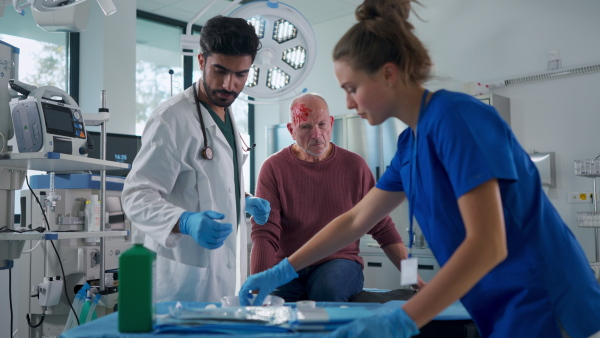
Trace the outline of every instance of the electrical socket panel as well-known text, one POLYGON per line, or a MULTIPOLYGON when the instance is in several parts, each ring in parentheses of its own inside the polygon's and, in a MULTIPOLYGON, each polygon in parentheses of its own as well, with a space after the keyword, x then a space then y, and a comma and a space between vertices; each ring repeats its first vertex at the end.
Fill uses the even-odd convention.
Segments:
POLYGON ((571 192, 567 193, 567 199, 569 203, 589 203, 593 202, 593 193, 591 192, 571 192))
POLYGON ((558 49, 553 49, 555 50, 549 50, 547 54, 547 69, 548 71, 555 70, 562 68, 562 65, 558 49))
POLYGON ((557 49, 553 49, 555 50, 549 50, 547 54, 547 61, 551 61, 560 60, 559 50, 557 49))

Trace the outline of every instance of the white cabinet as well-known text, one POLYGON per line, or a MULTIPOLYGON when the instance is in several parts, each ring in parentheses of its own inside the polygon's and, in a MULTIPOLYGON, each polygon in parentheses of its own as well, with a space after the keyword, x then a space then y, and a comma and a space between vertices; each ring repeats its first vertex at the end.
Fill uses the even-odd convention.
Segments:
POLYGON ((398 289, 402 287, 400 284, 400 272, 392 263, 384 253, 377 253, 361 252, 360 256, 363 258, 364 264, 364 268, 363 272, 364 276, 364 288, 373 288, 389 290, 398 289))
POLYGON ((438 263, 429 248, 413 248, 413 257, 418 258, 418 271, 419 275, 425 282, 429 282, 433 278, 440 268, 438 263))
POLYGON ((506 121, 509 126, 511 125, 510 104, 510 99, 506 97, 496 94, 491 93, 489 94, 474 96, 483 102, 494 107, 498 112, 502 118, 506 121))

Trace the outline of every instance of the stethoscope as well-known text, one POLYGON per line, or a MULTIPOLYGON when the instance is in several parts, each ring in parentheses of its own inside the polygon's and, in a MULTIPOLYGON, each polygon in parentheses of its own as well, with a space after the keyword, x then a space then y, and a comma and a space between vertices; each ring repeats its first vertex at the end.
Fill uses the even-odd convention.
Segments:
MULTIPOLYGON (((207 160, 211 160, 214 154, 212 150, 208 145, 207 138, 205 130, 205 126, 201 112, 200 104, 196 88, 196 83, 193 83, 192 87, 193 87, 194 96, 201 127, 201 131, 203 135, 203 148, 201 151, 201 157, 207 160)), ((239 135, 244 145, 242 148, 246 153, 253 149, 257 145, 253 142, 252 146, 248 147, 242 137, 239 135)))

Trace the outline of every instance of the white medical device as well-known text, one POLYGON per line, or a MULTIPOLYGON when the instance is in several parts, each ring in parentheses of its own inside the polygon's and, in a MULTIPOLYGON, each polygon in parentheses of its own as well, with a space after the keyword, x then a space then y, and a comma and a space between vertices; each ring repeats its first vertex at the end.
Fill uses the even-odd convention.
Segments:
POLYGON ((19 152, 23 153, 30 152, 53 152, 65 154, 87 156, 87 135, 82 114, 75 100, 62 90, 52 86, 43 86, 30 91, 10 80, 11 88, 26 96, 25 99, 17 98, 11 99, 10 108, 12 112, 12 119, 19 152))
POLYGON ((10 108, 9 103, 11 98, 8 89, 9 80, 12 79, 18 78, 19 52, 20 54, 19 48, 18 48, 0 40, 0 154, 9 151, 8 141, 12 139, 14 133, 10 115, 10 108))

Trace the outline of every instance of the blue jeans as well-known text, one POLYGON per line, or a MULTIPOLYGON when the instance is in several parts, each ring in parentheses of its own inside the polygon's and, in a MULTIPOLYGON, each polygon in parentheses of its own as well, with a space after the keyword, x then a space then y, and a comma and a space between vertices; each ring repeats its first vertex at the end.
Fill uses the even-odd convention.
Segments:
POLYGON ((327 301, 334 302, 346 302, 354 295, 363 290, 364 278, 361 265, 355 261, 344 259, 335 259, 319 265, 307 267, 297 272, 299 277, 284 285, 275 290, 272 294, 283 298, 287 302, 294 302, 302 300, 327 301))

